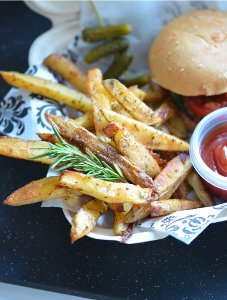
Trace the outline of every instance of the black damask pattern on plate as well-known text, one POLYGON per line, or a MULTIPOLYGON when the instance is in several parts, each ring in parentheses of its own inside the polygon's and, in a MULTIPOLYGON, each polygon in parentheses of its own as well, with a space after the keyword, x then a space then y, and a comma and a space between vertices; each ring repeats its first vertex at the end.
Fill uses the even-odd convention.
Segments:
POLYGON ((13 97, 13 96, 7 99, 3 99, 0 103, 0 126, 2 127, 1 132, 6 135, 12 133, 16 128, 16 135, 22 135, 25 129, 25 124, 23 120, 28 114, 28 113, 31 108, 27 106, 26 107, 26 103, 21 95, 17 95, 19 96, 13 97))
POLYGON ((65 116, 65 105, 61 103, 53 101, 54 100, 46 100, 45 98, 45 104, 43 104, 39 107, 37 107, 37 112, 36 116, 37 120, 37 124, 41 126, 44 129, 51 131, 51 127, 49 123, 48 123, 46 119, 45 114, 53 114, 59 116, 65 116))

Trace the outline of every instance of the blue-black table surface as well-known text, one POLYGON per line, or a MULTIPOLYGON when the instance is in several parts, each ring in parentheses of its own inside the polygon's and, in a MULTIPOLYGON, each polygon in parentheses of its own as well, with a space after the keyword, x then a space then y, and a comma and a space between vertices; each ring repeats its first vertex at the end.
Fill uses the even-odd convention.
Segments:
MULTIPOLYGON (((99 299, 227 299, 227 222, 212 225, 189 246, 171 238, 167 238, 159 241, 134 245, 129 245, 113 242, 95 240, 86 237, 71 246, 69 238, 69 231, 70 227, 61 210, 52 208, 41 209, 39 204, 20 207, 11 207, 0 205, 0 280, 6 282, 99 299)), ((27 67, 28 49, 34 39, 52 26, 49 21, 31 11, 21 2, 8 2, 0 1, 0 69, 13 70, 24 72, 27 67)), ((32 180, 38 179, 45 176, 47 167, 30 162, 22 161, 4 157, 0 157, 0 197, 2 201, 8 194, 32 180)), ((1 100, 9 88, 1 79, 0 86, 0 94, 1 100)))

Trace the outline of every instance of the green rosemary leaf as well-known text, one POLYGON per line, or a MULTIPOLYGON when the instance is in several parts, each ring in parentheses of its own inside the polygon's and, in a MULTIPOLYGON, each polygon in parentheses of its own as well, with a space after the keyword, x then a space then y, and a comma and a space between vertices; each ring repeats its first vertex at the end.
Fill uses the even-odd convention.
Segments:
MULTIPOLYGON (((51 168, 57 171, 62 171, 66 169, 72 169, 78 172, 84 173, 95 178, 113 182, 127 182, 120 168, 114 163, 114 169, 104 161, 100 161, 98 157, 88 149, 86 149, 86 153, 82 153, 79 149, 69 144, 63 139, 55 126, 51 124, 53 130, 59 141, 60 142, 55 144, 49 143, 50 148, 43 148, 48 151, 37 156, 33 156, 32 159, 35 159, 44 157, 48 157, 54 160, 53 165, 52 163, 51 168)), ((41 148, 32 148, 38 150, 44 150, 41 148)))

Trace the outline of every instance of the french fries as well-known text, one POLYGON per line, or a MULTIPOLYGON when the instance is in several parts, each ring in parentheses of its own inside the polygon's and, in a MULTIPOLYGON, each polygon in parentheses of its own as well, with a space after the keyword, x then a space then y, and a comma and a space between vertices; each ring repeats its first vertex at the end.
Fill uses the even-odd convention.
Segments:
POLYGON ((142 188, 139 186, 127 183, 122 183, 108 182, 103 180, 95 179, 87 175, 81 173, 70 171, 64 171, 61 177, 60 182, 61 185, 66 186, 81 192, 82 193, 93 197, 108 203, 124 203, 124 202, 136 204, 144 204, 148 201, 156 198, 153 194, 153 190, 149 188, 142 188))
POLYGON ((182 183, 189 173, 192 167, 191 161, 189 155, 187 155, 183 153, 181 153, 181 154, 177 156, 169 162, 166 166, 155 179, 154 183, 159 194, 159 200, 165 199, 169 199, 176 190, 181 183, 182 183))
POLYGON ((87 89, 91 98, 94 106, 94 102, 97 107, 102 107, 107 109, 111 109, 110 103, 112 96, 107 92, 103 86, 102 81, 103 83, 102 72, 97 68, 94 69, 92 69, 88 72, 87 81, 87 89))
MULTIPOLYGON (((164 200, 169 199, 178 187, 184 180, 189 173, 192 167, 191 162, 189 156, 185 154, 181 154, 170 161, 163 170, 159 174, 154 181, 157 191, 157 200, 164 200)), ((151 209, 150 203, 145 204, 147 205, 142 206, 138 205, 134 205, 127 215, 126 220, 127 218, 127 223, 132 223, 144 219, 150 215, 151 209)))
POLYGON ((134 135, 137 140, 147 147, 154 150, 177 151, 182 151, 189 152, 189 144, 186 142, 172 135, 167 134, 163 132, 145 124, 109 110, 101 109, 101 111, 110 124, 112 122, 117 123, 126 128, 130 133, 134 135))
POLYGON ((110 124, 106 126, 103 130, 108 137, 113 140, 116 146, 120 153, 128 157, 137 165, 146 172, 149 176, 154 177, 160 172, 160 168, 158 164, 147 149, 140 143, 124 128, 114 123, 110 123, 110 124))
POLYGON ((86 84, 86 75, 77 67, 70 61, 63 56, 58 54, 50 54, 44 61, 44 65, 45 65, 49 68, 55 73, 61 76, 64 80, 68 81, 71 85, 78 89, 82 92, 86 94, 87 93, 86 84))
POLYGON ((7 198, 3 203, 9 205, 14 206, 18 206, 30 204, 39 202, 52 200, 58 198, 66 199, 70 197, 75 196, 82 195, 74 189, 70 189, 66 187, 61 186, 59 181, 61 177, 57 176, 55 177, 49 177, 34 181, 15 191, 10 195, 7 198))
POLYGON ((99 217, 104 213, 107 208, 106 204, 99 200, 95 199, 89 201, 81 206, 79 210, 77 211, 72 220, 72 225, 70 233, 71 239, 71 243, 72 243, 86 235, 93 230, 96 225, 97 222, 99 217))
POLYGON ((214 202, 212 198, 208 192, 206 190, 203 184, 201 179, 198 174, 193 171, 187 177, 187 181, 192 188, 193 188, 196 194, 200 200, 204 205, 205 206, 210 206, 214 205, 214 202))
POLYGON ((130 214, 126 215, 124 221, 126 224, 138 221, 138 217, 140 221, 142 219, 143 219, 149 216, 152 217, 159 217, 170 214, 177 211, 193 209, 199 208, 203 206, 201 202, 199 201, 188 200, 178 199, 170 199, 166 200, 162 200, 151 202, 147 205, 146 205, 146 217, 144 217, 145 214, 138 214, 141 212, 136 210, 140 207, 136 207, 132 215, 132 211, 130 214))
POLYGON ((47 98, 62 102, 80 111, 85 112, 92 109, 92 105, 90 99, 85 95, 81 93, 67 87, 61 84, 50 82, 52 81, 46 80, 41 78, 15 72, 9 72, 1 71, 0 73, 3 79, 9 84, 15 87, 31 92, 41 95, 47 98))
POLYGON ((0 137, 0 154, 15 158, 38 161, 43 163, 59 165, 61 170, 71 168, 62 172, 60 176, 46 178, 34 181, 17 190, 7 197, 3 203, 8 205, 17 206, 60 198, 75 209, 77 205, 81 203, 81 196, 85 196, 91 199, 80 207, 73 217, 70 235, 72 243, 81 238, 93 230, 97 223, 98 219, 107 209, 111 209, 115 215, 113 227, 115 234, 122 236, 122 240, 131 233, 135 222, 142 220, 148 217, 159 217, 178 211, 214 205, 213 200, 204 187, 202 181, 196 172, 192 171, 192 165, 188 154, 189 144, 181 139, 187 139, 188 134, 187 130, 195 126, 186 117, 178 115, 173 107, 164 96, 165 92, 155 85, 145 92, 136 86, 126 87, 116 79, 108 79, 104 81, 101 71, 96 68, 89 71, 87 76, 72 63, 61 55, 55 54, 48 56, 43 63, 81 92, 69 88, 63 85, 39 78, 14 72, 0 72, 4 80, 12 85, 57 101, 63 102, 77 110, 82 111, 83 115, 75 119, 66 119, 50 114, 46 115, 47 121, 54 126, 55 134, 49 133, 41 133, 37 134, 43 141, 27 141, 16 138, 0 137), (188 200, 192 187, 197 195, 196 200, 188 200), (46 156, 40 157, 50 151, 55 159, 51 159, 46 156), (71 146, 77 147, 84 155, 77 152, 71 146), (85 174, 72 171, 76 167, 85 174), (148 106, 157 107, 158 102, 159 107, 154 111, 148 106), (98 179, 101 173, 106 180, 98 179), (150 102, 149 106, 144 102, 150 102))
POLYGON ((153 110, 145 104, 127 88, 117 80, 115 79, 108 79, 104 80, 104 87, 108 90, 108 91, 125 109, 127 111, 136 119, 145 123, 146 124, 152 124, 152 120, 153 110))
POLYGON ((99 107, 103 107, 109 109, 111 109, 110 102, 110 97, 111 97, 108 93, 104 88, 102 84, 102 74, 100 70, 96 68, 97 69, 93 69, 88 72, 87 81, 87 88, 93 104, 93 112, 96 135, 105 141, 106 139, 102 131, 102 128, 108 124, 107 120, 104 118, 103 114, 100 113, 99 108, 99 107))
POLYGON ((37 161, 43 163, 47 164, 51 164, 54 162, 53 160, 48 158, 49 157, 45 157, 34 159, 33 157, 47 152, 47 151, 50 147, 48 143, 43 141, 33 141, 23 140, 18 138, 14 138, 8 137, 2 136, 4 137, 0 137, 0 155, 21 159, 37 161))
POLYGON ((97 138, 96 136, 89 132, 85 129, 81 127, 74 125, 74 123, 69 120, 64 120, 63 118, 52 115, 46 115, 49 122, 54 124, 59 131, 63 138, 75 145, 82 151, 86 151, 87 148, 101 160, 105 162, 114 168, 115 168, 114 164, 118 165, 125 177, 134 184, 138 184, 142 187, 146 187, 153 188, 153 181, 151 177, 147 175, 144 171, 137 166, 130 160, 126 157, 121 155, 117 152, 115 148, 97 138))

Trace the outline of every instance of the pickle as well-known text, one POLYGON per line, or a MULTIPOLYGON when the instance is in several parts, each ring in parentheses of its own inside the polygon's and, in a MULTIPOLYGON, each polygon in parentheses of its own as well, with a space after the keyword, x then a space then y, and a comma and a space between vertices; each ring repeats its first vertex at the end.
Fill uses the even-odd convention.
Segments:
POLYGON ((129 55, 125 52, 123 52, 116 54, 116 55, 113 62, 108 69, 104 74, 104 79, 115 78, 117 79, 123 72, 127 70, 133 59, 133 56, 129 55))
POLYGON ((120 80, 124 85, 128 87, 130 86, 137 85, 139 87, 141 87, 149 83, 150 79, 148 75, 141 75, 143 76, 139 76, 135 78, 126 79, 122 79, 120 80))
POLYGON ((87 42, 95 42, 107 39, 111 39, 114 38, 131 33, 132 29, 131 25, 127 24, 121 24, 117 25, 113 25, 96 27, 88 28, 84 29, 82 33, 83 40, 87 42))
POLYGON ((84 58, 85 62, 89 64, 94 62, 101 58, 111 54, 113 54, 126 50, 129 46, 129 42, 127 39, 123 38, 119 38, 104 43, 90 50, 84 58))

